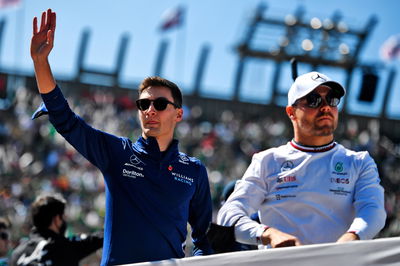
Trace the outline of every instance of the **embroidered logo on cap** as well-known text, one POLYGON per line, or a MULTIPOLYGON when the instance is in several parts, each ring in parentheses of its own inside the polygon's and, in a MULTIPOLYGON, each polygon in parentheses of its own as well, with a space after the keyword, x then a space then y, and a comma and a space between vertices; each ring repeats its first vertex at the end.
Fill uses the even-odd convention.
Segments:
POLYGON ((319 75, 317 72, 316 74, 314 74, 311 78, 315 81, 319 81, 326 82, 327 80, 319 75))

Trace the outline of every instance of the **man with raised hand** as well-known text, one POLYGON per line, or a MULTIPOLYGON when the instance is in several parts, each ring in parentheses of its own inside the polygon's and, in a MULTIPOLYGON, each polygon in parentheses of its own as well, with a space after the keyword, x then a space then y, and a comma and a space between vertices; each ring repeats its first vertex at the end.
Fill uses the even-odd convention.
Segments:
POLYGON ((39 30, 36 17, 33 22, 33 35, 31 45, 31 56, 33 60, 38 87, 44 102, 37 114, 48 113, 50 121, 56 129, 72 146, 101 171, 105 179, 106 193, 106 209, 103 253, 101 265, 124 264, 184 257, 188 221, 192 228, 192 238, 194 246, 194 255, 204 255, 212 252, 205 233, 212 219, 212 211, 210 191, 206 169, 198 159, 190 157, 178 151, 178 141, 173 138, 175 125, 182 120, 183 115, 181 91, 175 83, 159 77, 145 78, 139 87, 139 98, 136 102, 142 133, 136 142, 124 137, 115 136, 93 128, 72 111, 53 77, 48 60, 48 56, 53 47, 56 24, 56 14, 50 10, 43 13, 39 30))

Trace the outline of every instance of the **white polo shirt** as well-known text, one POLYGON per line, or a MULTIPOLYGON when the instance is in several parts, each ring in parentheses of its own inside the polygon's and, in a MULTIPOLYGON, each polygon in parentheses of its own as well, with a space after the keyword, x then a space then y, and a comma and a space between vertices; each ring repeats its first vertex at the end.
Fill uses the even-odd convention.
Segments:
POLYGON ((302 146, 292 141, 285 145, 263 151, 254 155, 251 163, 241 180, 237 182, 234 191, 218 213, 217 223, 224 225, 231 225, 242 215, 235 228, 235 232, 237 241, 250 244, 260 244, 258 240, 266 225, 295 236, 304 244, 335 242, 345 232, 352 231, 358 234, 361 239, 372 239, 385 225, 386 213, 384 207, 384 192, 381 186, 376 164, 367 152, 355 152, 345 148, 341 145, 333 142, 325 146, 316 148, 302 146), (253 221, 248 216, 255 212, 259 213, 261 224, 253 221))

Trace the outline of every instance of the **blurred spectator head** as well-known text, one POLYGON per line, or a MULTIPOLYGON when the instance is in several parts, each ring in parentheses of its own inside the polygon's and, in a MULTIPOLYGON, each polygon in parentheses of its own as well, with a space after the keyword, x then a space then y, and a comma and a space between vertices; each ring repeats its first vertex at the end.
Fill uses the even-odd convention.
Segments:
POLYGON ((61 221, 59 225, 57 225, 57 231, 63 234, 63 230, 65 233, 66 225, 64 218, 64 213, 66 204, 66 200, 59 194, 48 194, 44 195, 40 195, 32 204, 31 210, 32 216, 32 222, 36 229, 40 231, 49 229, 52 224, 55 217, 59 217, 60 221, 61 221))

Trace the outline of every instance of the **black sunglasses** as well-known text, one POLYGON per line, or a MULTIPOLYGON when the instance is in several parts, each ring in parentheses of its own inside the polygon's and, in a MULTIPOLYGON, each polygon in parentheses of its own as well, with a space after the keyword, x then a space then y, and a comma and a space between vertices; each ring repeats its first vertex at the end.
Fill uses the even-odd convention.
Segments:
POLYGON ((170 101, 163 97, 159 97, 154 100, 146 99, 140 99, 136 100, 136 105, 139 110, 144 111, 148 109, 150 106, 152 102, 154 107, 157 111, 162 111, 166 109, 168 104, 170 104, 174 106, 176 108, 180 108, 178 105, 170 101))
POLYGON ((9 238, 9 234, 5 232, 0 232, 0 238, 4 240, 8 240, 9 238))
MULTIPOLYGON (((307 95, 297 100, 294 105, 297 105, 300 100, 302 99, 306 99, 307 104, 306 105, 310 108, 314 108, 312 109, 318 108, 322 105, 323 101, 323 99, 321 95, 315 92, 312 92, 307 95)), ((325 99, 327 103, 330 107, 336 107, 339 105, 340 101, 340 96, 335 92, 333 91, 329 91, 331 92, 328 92, 325 98, 325 99)))

